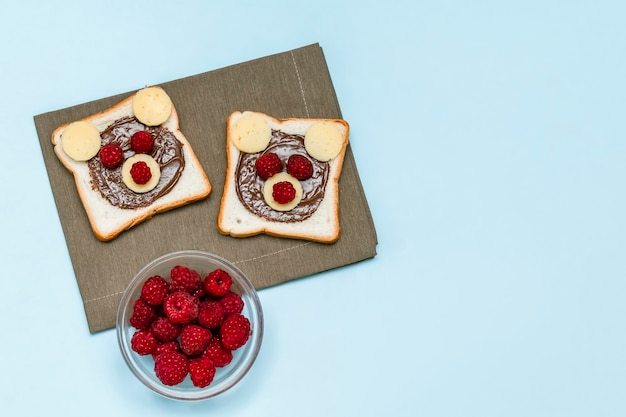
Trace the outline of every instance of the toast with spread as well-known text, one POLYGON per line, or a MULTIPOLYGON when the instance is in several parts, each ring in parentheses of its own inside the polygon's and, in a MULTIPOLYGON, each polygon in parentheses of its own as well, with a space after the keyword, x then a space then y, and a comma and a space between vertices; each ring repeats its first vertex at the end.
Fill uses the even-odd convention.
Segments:
POLYGON ((211 193, 211 184, 189 142, 180 130, 176 110, 170 98, 162 88, 154 86, 141 89, 115 106, 81 120, 72 122, 59 127, 51 134, 55 153, 64 166, 73 174, 77 190, 95 236, 102 241, 110 241, 124 231, 150 218, 156 214, 203 199, 211 193))
POLYGON ((217 222, 219 232, 236 237, 247 237, 260 234, 266 234, 280 237, 301 239, 323 243, 334 243, 340 238, 339 205, 339 180, 349 137, 349 123, 340 119, 321 119, 295 118, 279 120, 258 111, 233 112, 227 119, 226 151, 227 163, 225 182, 217 222))

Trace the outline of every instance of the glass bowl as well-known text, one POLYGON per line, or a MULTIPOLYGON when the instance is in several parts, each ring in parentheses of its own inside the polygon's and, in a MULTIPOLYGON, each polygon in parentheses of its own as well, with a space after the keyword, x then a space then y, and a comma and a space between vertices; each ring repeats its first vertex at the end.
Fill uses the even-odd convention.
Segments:
POLYGON ((200 251, 186 250, 163 255, 144 266, 131 281, 123 294, 118 308, 116 328, 119 347, 126 364, 134 375, 145 385, 156 393, 168 398, 188 401, 208 399, 224 392, 231 388, 245 376, 255 361, 261 345, 263 333, 263 313, 257 293, 252 283, 240 269, 230 262, 216 255, 200 251), (233 358, 230 364, 216 370, 215 376, 211 384, 204 388, 194 387, 188 375, 182 383, 174 386, 165 385, 155 376, 153 355, 141 356, 131 349, 131 338, 136 330, 129 322, 135 301, 140 298, 142 285, 149 278, 155 275, 159 275, 168 280, 171 269, 178 265, 183 265, 200 273, 203 278, 211 271, 220 268, 229 273, 232 279, 232 291, 238 293, 244 302, 242 314, 249 319, 251 326, 251 336, 245 345, 233 351, 233 358))

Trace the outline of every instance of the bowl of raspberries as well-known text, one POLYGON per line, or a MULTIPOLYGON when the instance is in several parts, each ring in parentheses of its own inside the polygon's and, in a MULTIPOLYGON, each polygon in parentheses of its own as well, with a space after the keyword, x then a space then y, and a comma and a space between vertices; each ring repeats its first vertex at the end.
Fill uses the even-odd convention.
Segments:
POLYGON ((130 370, 143 384, 162 396, 180 400, 201 400, 213 397, 233 387, 246 375, 258 355, 263 335, 263 315, 259 299, 254 286, 242 271, 232 263, 216 255, 200 251, 186 250, 163 255, 143 267, 131 281, 122 296, 117 314, 117 339, 123 357, 130 370))

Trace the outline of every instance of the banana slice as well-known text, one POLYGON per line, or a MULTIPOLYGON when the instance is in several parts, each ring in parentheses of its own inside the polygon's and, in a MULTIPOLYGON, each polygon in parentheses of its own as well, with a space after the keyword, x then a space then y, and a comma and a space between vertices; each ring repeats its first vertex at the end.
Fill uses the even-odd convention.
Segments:
POLYGON ((269 144, 271 137, 271 129, 267 122, 261 117, 254 115, 245 115, 236 121, 232 129, 231 136, 233 143, 241 152, 250 153, 256 153, 265 149, 269 144))
POLYGON ((307 151, 311 156, 319 161, 324 162, 334 158, 338 155, 342 148, 343 144, 343 136, 334 124, 327 122, 318 122, 310 127, 305 134, 304 144, 307 151))
POLYGON ((131 190, 137 193, 144 193, 150 191, 156 187, 159 181, 161 174, 160 166, 158 164, 150 155, 144 154, 136 154, 126 159, 122 166, 122 179, 125 185, 131 190), (130 172, 133 164, 140 161, 145 162, 150 169, 152 176, 148 182, 144 184, 139 184, 134 181, 130 172))
POLYGON ((149 126, 156 126, 162 124, 170 117, 172 110, 172 101, 165 91, 159 87, 147 87, 138 91, 133 99, 132 107, 135 117, 142 123, 149 126))
POLYGON ((98 154, 101 144, 100 134, 96 127, 90 123, 85 121, 78 121, 70 124, 66 127, 61 136, 62 146, 63 151, 74 160, 79 161, 86 161, 92 158, 98 154))
POLYGON ((296 207, 302 199, 303 191, 302 186, 298 180, 285 172, 281 172, 274 175, 267 180, 264 186, 263 192, 266 203, 275 210, 280 211, 288 211, 296 207), (295 199, 285 204, 281 204, 275 201, 272 195, 274 185, 283 181, 287 181, 292 184, 296 191, 295 199))

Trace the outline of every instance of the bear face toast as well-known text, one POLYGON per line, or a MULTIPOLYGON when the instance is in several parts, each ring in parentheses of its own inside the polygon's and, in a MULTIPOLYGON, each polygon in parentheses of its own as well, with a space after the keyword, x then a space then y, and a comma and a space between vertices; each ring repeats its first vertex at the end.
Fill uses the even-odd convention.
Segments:
POLYGON ((73 174, 77 190, 95 236, 102 241, 108 241, 115 238, 122 232, 150 218, 154 215, 207 197, 211 191, 211 184, 187 139, 179 129, 178 117, 175 108, 166 92, 161 87, 146 87, 109 109, 81 120, 66 124, 56 129, 51 136, 55 154, 67 169, 73 174))
POLYGON ((236 237, 246 237, 264 233, 273 236, 301 239, 323 243, 335 243, 340 237, 338 183, 349 138, 349 126, 346 121, 338 119, 312 119, 298 118, 279 120, 262 113, 246 111, 232 113, 227 120, 227 166, 225 182, 217 223, 219 232, 236 237))

